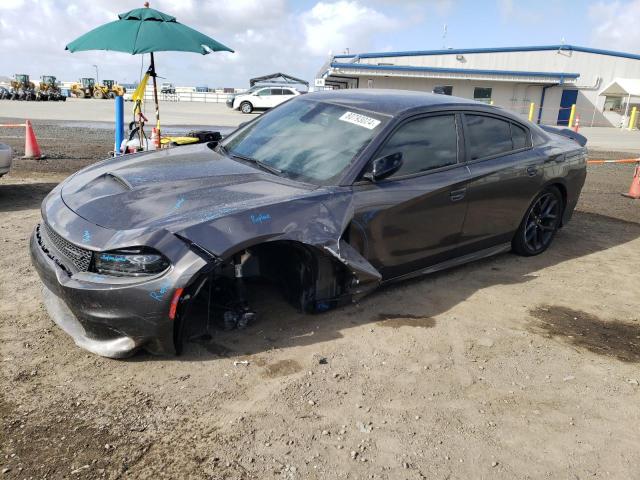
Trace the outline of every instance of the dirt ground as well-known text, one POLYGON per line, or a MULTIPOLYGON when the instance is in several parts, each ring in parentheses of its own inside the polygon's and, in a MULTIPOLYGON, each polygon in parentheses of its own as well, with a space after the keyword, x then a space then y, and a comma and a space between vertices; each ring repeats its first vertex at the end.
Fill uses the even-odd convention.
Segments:
MULTIPOLYGON (((107 154, 111 132, 37 125, 40 143, 51 160, 43 162, 17 160, 13 172, 0 180, 0 414, 0 478, 30 479, 161 478, 208 479, 485 479, 533 479, 640 478, 640 308, 640 204, 618 195, 630 187, 631 167, 591 167, 577 212, 547 253, 530 259, 507 254, 380 290, 357 304, 314 317, 300 314, 268 291, 253 292, 261 320, 245 332, 217 333, 211 342, 191 343, 181 357, 160 358, 142 354, 125 361, 108 360, 82 351, 50 321, 41 303, 39 280, 29 261, 28 236, 40 217, 39 206, 46 193, 72 171, 107 154)), ((591 152, 593 158, 625 157, 619 152, 591 152)), ((5 130, 0 138, 20 150, 22 138, 8 138, 5 130)))

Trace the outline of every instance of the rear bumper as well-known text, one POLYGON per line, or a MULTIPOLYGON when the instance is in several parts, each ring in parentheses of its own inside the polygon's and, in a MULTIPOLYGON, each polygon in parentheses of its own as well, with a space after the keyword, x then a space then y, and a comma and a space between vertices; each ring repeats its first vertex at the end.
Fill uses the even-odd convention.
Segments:
MULTIPOLYGON (((45 306, 52 320, 71 337, 78 346, 99 355, 112 358, 128 357, 141 347, 153 354, 172 354, 176 352, 174 341, 174 322, 168 317, 172 297, 177 288, 184 285, 184 275, 178 275, 178 268, 172 267, 166 272, 157 276, 140 279, 132 278, 128 279, 114 278, 82 271, 71 275, 60 267, 40 245, 36 229, 30 239, 30 250, 32 262, 44 285, 43 293, 45 306)), ((197 268, 198 261, 187 255, 186 260, 197 268)))

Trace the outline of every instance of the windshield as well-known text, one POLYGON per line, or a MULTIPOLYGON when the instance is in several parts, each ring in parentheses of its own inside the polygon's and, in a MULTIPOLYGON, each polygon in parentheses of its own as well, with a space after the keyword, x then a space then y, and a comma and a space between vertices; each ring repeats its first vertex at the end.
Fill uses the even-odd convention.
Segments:
POLYGON ((264 114, 245 127, 240 129, 228 137, 222 145, 229 155, 252 161, 270 168, 282 176, 311 183, 326 185, 337 179, 371 140, 383 127, 388 119, 383 115, 359 111, 353 108, 304 99, 298 97, 264 114))

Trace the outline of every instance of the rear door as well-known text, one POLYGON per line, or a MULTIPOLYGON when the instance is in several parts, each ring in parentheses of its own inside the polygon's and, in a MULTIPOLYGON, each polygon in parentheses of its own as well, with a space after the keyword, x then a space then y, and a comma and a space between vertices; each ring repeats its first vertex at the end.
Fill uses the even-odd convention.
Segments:
POLYGON ((268 98, 268 107, 270 108, 274 107, 278 105, 284 101, 283 91, 282 88, 271 88, 271 96, 266 98, 268 98))
POLYGON ((377 158, 401 152, 403 156, 403 166, 389 178, 373 183, 366 181, 357 182, 354 186, 355 214, 349 234, 351 244, 355 246, 369 262, 379 270, 385 279, 397 277, 445 260, 458 243, 466 210, 466 184, 469 179, 466 167, 460 162, 463 152, 460 117, 452 113, 415 117, 407 120, 395 129, 373 158, 377 158))
POLYGON ((282 88, 282 93, 283 97, 280 103, 282 103, 282 102, 290 99, 296 96, 296 93, 292 90, 288 88, 282 88))
POLYGON ((468 166, 471 178, 467 189, 468 207, 461 238, 461 246, 467 247, 465 253, 489 247, 510 241, 519 225, 525 211, 542 184, 544 157, 532 147, 530 132, 526 126, 507 118, 492 114, 477 112, 466 112, 464 116, 464 132, 468 166))

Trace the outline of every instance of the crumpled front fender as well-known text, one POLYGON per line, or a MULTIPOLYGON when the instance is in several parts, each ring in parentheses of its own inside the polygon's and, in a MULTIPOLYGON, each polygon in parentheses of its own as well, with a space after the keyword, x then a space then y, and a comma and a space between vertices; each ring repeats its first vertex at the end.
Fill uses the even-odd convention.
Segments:
POLYGON ((342 237, 354 215, 354 207, 350 189, 336 187, 331 189, 325 189, 320 193, 260 207, 232 212, 199 224, 190 226, 175 233, 189 240, 220 258, 228 259, 235 253, 259 244, 276 241, 292 241, 309 246, 331 257, 345 266, 353 276, 354 281, 350 287, 350 294, 354 297, 360 297, 376 288, 381 282, 381 274, 349 244, 342 237))

